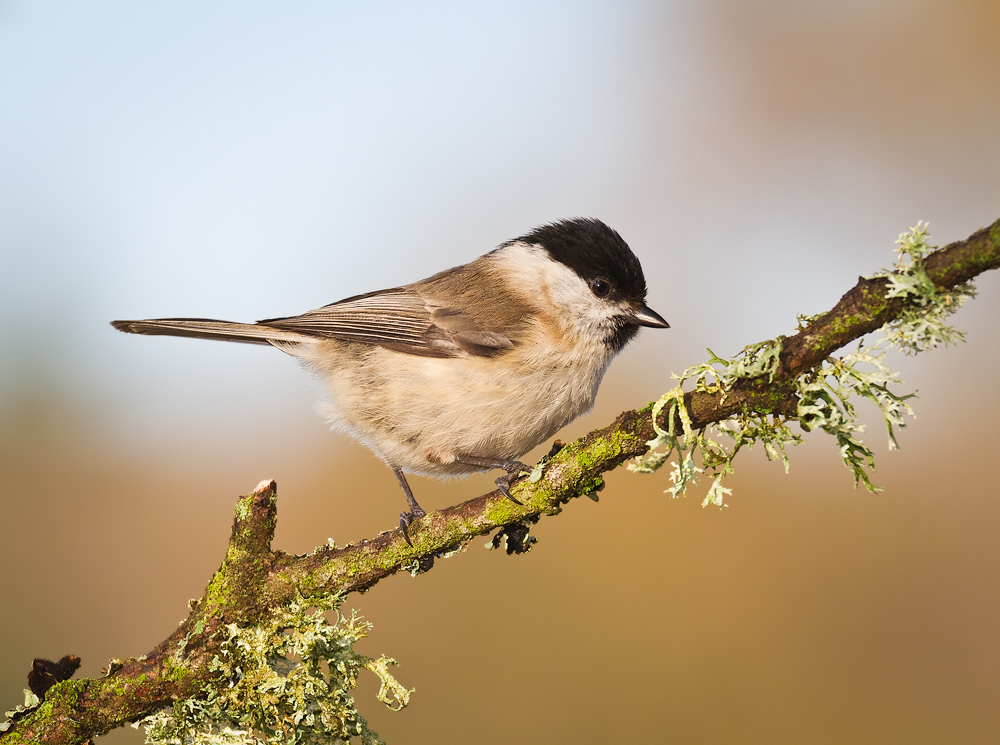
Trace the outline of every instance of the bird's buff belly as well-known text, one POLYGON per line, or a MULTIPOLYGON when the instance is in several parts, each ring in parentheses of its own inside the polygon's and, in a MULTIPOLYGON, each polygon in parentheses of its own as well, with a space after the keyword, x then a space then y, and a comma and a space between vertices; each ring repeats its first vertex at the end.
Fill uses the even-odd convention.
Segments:
POLYGON ((495 361, 482 358, 464 358, 445 361, 375 349, 362 366, 323 372, 331 398, 322 409, 336 425, 368 446, 388 463, 415 474, 442 476, 467 474, 485 469, 457 462, 458 455, 506 459, 518 458, 556 433, 561 428, 592 407, 605 365, 596 370, 593 358, 580 365, 557 357, 537 366, 517 365, 498 375, 495 361))

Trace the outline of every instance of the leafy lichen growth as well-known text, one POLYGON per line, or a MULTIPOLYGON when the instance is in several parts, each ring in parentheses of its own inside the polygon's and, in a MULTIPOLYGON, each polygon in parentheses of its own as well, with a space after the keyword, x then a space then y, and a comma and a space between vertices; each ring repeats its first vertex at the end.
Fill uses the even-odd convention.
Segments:
POLYGON ((889 342, 883 336, 867 349, 860 340, 855 351, 840 358, 828 358, 818 370, 801 376, 796 380, 799 399, 797 409, 798 418, 804 430, 820 429, 836 437, 842 460, 853 473, 855 486, 862 482, 871 493, 880 490, 872 484, 866 469, 874 469, 874 453, 856 436, 864 432, 864 425, 859 424, 852 398, 861 397, 873 402, 880 410, 886 425, 890 450, 898 447, 894 430, 905 426, 903 415, 915 416, 913 410, 905 401, 916 394, 898 395, 889 390, 889 383, 899 383, 898 374, 889 369, 884 359, 889 342))
POLYGON ((954 344, 964 340, 964 334, 943 321, 976 294, 971 282, 963 283, 947 290, 938 290, 928 276, 923 262, 927 255, 936 248, 927 244, 928 224, 919 221, 916 226, 899 236, 897 243, 897 261, 893 270, 882 269, 874 276, 885 276, 890 286, 886 298, 902 297, 909 301, 898 318, 886 327, 886 341, 910 355, 934 348, 940 344, 954 344))
POLYGON ((224 684, 206 688, 202 697, 183 700, 135 724, 146 728, 147 743, 186 745, 263 745, 269 743, 345 743, 356 737, 365 745, 382 742, 358 712, 349 691, 357 687, 357 676, 363 668, 374 672, 382 682, 377 698, 396 711, 407 705, 411 691, 399 684, 388 670, 395 661, 385 656, 374 659, 356 653, 352 646, 367 634, 371 626, 355 613, 345 617, 339 613, 339 598, 296 601, 256 626, 243 628, 234 624, 227 627, 228 638, 222 646, 223 653, 212 661, 212 667, 224 684), (337 611, 336 623, 327 621, 327 610, 337 611))
POLYGON ((882 269, 874 276, 885 277, 888 283, 886 298, 904 298, 907 302, 897 317, 880 329, 884 334, 865 347, 862 339, 854 351, 838 358, 828 357, 818 370, 799 377, 796 382, 799 395, 798 416, 804 429, 819 428, 836 437, 842 459, 853 474, 856 486, 861 482, 870 492, 878 491, 869 478, 868 471, 874 467, 874 454, 856 435, 863 432, 851 399, 857 397, 867 399, 878 407, 885 422, 890 450, 898 448, 894 429, 905 427, 903 415, 916 416, 906 400, 916 394, 898 395, 889 390, 888 385, 902 383, 885 362, 886 352, 893 347, 911 355, 934 348, 940 344, 953 344, 964 340, 964 335, 946 323, 946 319, 976 292, 968 281, 946 291, 938 289, 928 277, 925 267, 925 258, 935 248, 927 243, 927 223, 919 222, 897 239, 897 260, 893 270, 882 269))
MULTIPOLYGON (((886 351, 895 347, 908 355, 963 340, 963 335, 944 321, 976 292, 969 281, 945 291, 936 287, 926 274, 925 258, 934 248, 927 243, 927 224, 920 222, 897 240, 897 261, 893 270, 881 270, 876 276, 887 279, 886 299, 905 298, 907 302, 896 319, 882 327, 883 335, 866 345, 860 340, 855 350, 840 357, 829 357, 816 369, 802 374, 793 381, 798 400, 796 417, 804 430, 820 429, 836 437, 842 459, 854 476, 855 486, 862 482, 869 491, 878 491, 867 474, 874 466, 874 454, 858 437, 865 428, 858 421, 853 399, 864 398, 878 406, 886 425, 890 450, 898 447, 894 430, 904 427, 904 415, 915 416, 907 401, 916 394, 898 395, 888 387, 902 382, 885 362, 886 351)), ((684 383, 693 382, 693 390, 721 394, 724 402, 728 390, 740 379, 766 377, 772 383, 778 370, 783 338, 748 346, 731 360, 722 359, 708 349, 711 359, 676 376, 678 386, 663 396, 652 409, 653 423, 657 437, 648 443, 651 451, 628 465, 631 470, 647 473, 657 470, 676 452, 670 476, 673 485, 665 491, 674 497, 684 495, 689 486, 697 484, 699 475, 708 472, 713 479, 702 505, 722 505, 731 491, 723 485, 723 479, 733 472, 733 461, 739 449, 761 443, 769 460, 780 458, 788 471, 787 447, 802 441, 790 430, 787 417, 744 411, 722 422, 694 431, 684 404, 684 383), (662 431, 657 421, 665 407, 671 427, 662 431), (728 448, 716 441, 720 434, 732 440, 728 448), (683 431, 674 433, 674 420, 680 419, 683 431)), ((816 318, 799 316, 799 331, 816 318)))
POLYGON ((674 376, 679 385, 667 393, 653 406, 652 417, 657 437, 648 443, 651 451, 628 465, 630 470, 645 473, 657 471, 676 451, 677 455, 670 476, 673 485, 665 491, 674 498, 684 495, 689 487, 699 483, 699 474, 708 472, 713 479, 702 504, 722 507, 731 490, 723 485, 723 480, 734 471, 732 463, 740 449, 761 442, 769 460, 780 457, 787 471, 788 463, 786 448, 802 440, 791 432, 786 422, 780 417, 744 411, 730 420, 694 431, 684 403, 684 383, 693 380, 695 391, 724 394, 738 379, 767 376, 770 381, 776 372, 783 339, 779 339, 748 346, 732 360, 722 359, 709 349, 711 360, 688 369, 680 376, 674 376), (667 407, 668 430, 664 431, 656 421, 667 407), (717 440, 721 434, 733 440, 732 445, 726 447, 717 440), (683 432, 676 433, 673 426, 677 418, 681 421, 683 432))
POLYGON ((4 712, 8 719, 0 724, 0 732, 5 732, 18 717, 26 712, 36 708, 40 705, 41 701, 30 689, 24 689, 24 701, 23 705, 18 705, 12 710, 4 712))

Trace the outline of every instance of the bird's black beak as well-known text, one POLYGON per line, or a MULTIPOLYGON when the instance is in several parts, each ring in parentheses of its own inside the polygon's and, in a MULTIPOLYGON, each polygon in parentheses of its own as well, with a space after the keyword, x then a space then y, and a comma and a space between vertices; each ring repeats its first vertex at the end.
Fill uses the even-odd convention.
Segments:
POLYGON ((626 317, 632 322, 638 325, 642 326, 658 328, 668 328, 671 326, 657 313, 644 304, 639 307, 630 311, 626 317))

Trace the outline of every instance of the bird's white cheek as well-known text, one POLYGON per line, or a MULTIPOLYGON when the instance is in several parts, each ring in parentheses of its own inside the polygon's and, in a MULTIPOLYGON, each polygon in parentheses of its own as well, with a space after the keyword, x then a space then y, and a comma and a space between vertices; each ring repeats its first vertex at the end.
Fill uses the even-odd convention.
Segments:
POLYGON ((587 337, 603 339, 608 329, 613 327, 613 320, 617 310, 614 306, 594 296, 586 282, 572 269, 554 260, 540 247, 523 244, 514 244, 497 253, 497 260, 502 262, 504 276, 508 277, 511 288, 546 316, 557 321, 566 333, 583 335, 587 337))
POLYGON ((594 296, 585 282, 573 272, 559 265, 563 272, 553 271, 548 294, 557 311, 556 316, 574 335, 577 343, 585 346, 592 341, 602 341, 614 330, 614 319, 618 312, 615 306, 594 296))

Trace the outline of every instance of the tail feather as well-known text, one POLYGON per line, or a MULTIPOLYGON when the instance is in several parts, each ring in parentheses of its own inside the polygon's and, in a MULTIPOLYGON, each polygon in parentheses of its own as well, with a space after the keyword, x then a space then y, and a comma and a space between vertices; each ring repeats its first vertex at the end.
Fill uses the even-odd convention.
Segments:
POLYGON ((300 342, 311 341, 309 336, 291 331, 255 324, 236 323, 210 319, 182 318, 173 319, 119 320, 110 322, 113 327, 123 332, 147 335, 162 335, 261 344, 270 344, 276 342, 300 342))

